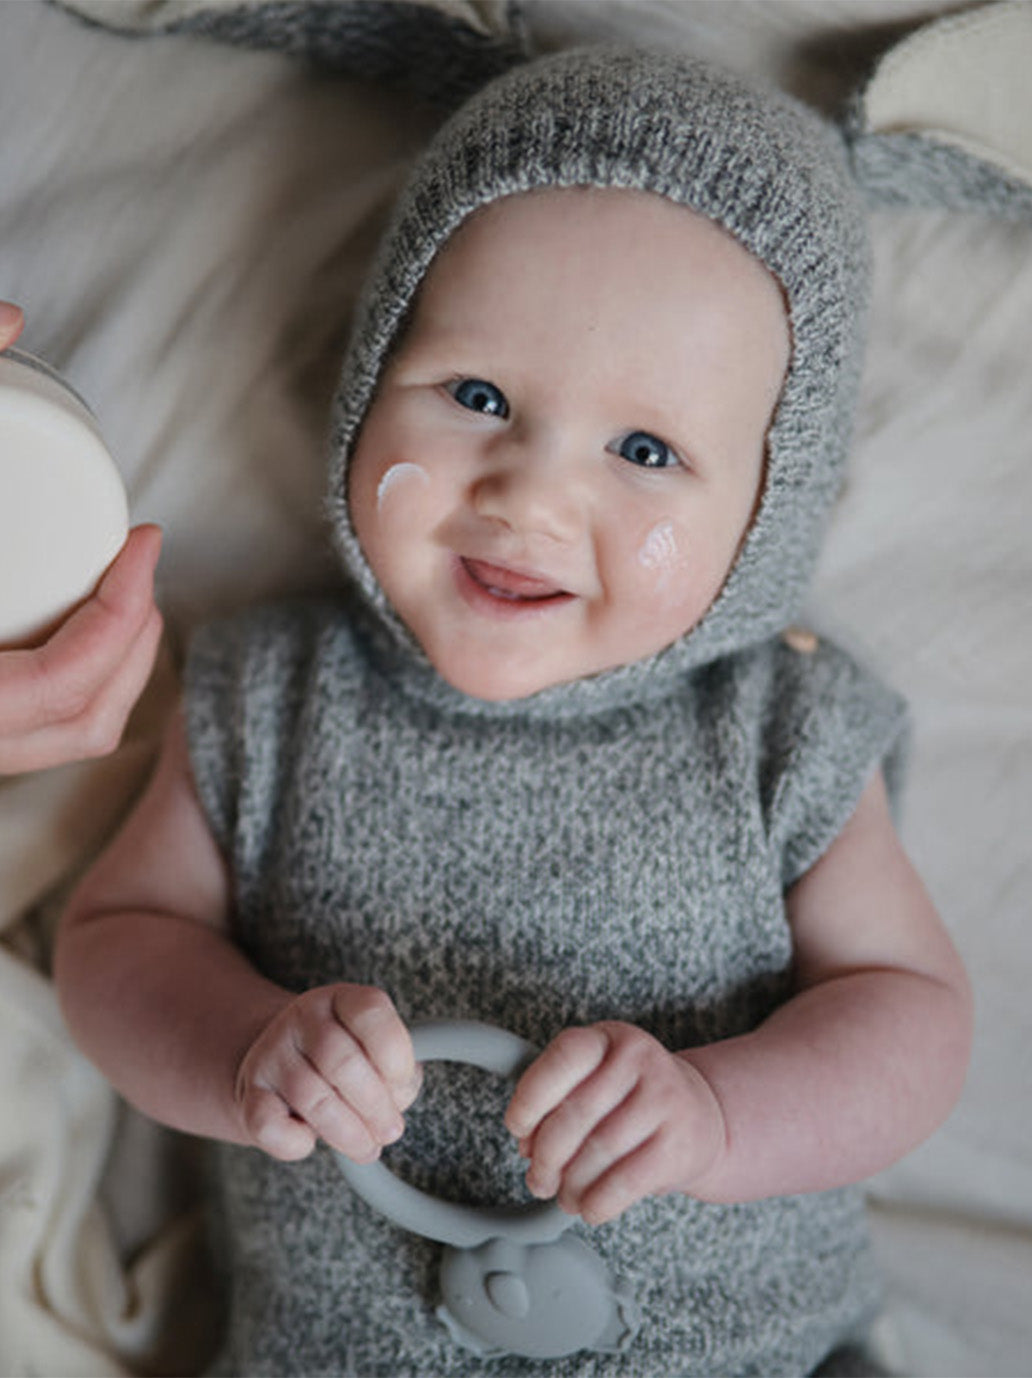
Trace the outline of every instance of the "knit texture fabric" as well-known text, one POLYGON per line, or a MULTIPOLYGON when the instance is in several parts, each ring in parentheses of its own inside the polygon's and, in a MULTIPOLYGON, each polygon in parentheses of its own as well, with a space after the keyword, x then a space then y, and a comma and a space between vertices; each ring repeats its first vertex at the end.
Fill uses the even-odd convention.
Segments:
MULTIPOLYGON (((673 1050, 753 1029, 789 992, 791 945, 782 894, 839 833, 873 767, 893 752, 902 724, 901 704, 826 643, 809 656, 773 641, 697 672, 677 695, 578 718, 497 721, 443 711, 410 688, 356 631, 345 610, 335 606, 280 607, 206 632, 190 660, 189 723, 196 780, 215 834, 234 870, 236 938, 257 968, 293 990, 340 979, 387 989, 406 1021, 464 1017, 501 1025, 541 1046, 567 1025, 617 1018, 639 1024, 673 1050)), ((222 1247, 233 1289, 228 1348, 220 1371, 244 1374, 474 1375, 770 1375, 807 1373, 870 1318, 878 1297, 858 1193, 848 1191, 722 1207, 675 1196, 642 1202, 610 1226, 580 1231, 643 1311, 643 1326, 627 1350, 553 1361, 482 1360, 456 1345, 433 1312, 440 1247, 391 1226, 349 1191, 327 1149, 298 1164, 280 1165, 254 1149, 220 1148, 218 1191, 225 1217, 222 1247)), ((443 1065, 428 1068, 427 1086, 390 1161, 403 1178, 437 1195, 483 1205, 524 1199, 518 1158, 501 1125, 507 1088, 443 1065)))
MULTIPOLYGON (((443 244, 474 210, 508 195, 555 186, 631 187, 689 206, 724 226, 774 274, 784 290, 792 331, 792 358, 769 434, 764 501, 722 594, 692 634, 647 661, 541 694, 516 706, 484 705, 481 711, 496 716, 577 712, 667 689, 683 671, 778 632, 795 618, 813 569, 828 510, 841 485, 858 382, 869 291, 869 251, 863 205, 847 166, 839 136, 811 112, 779 93, 761 91, 689 56, 602 48, 563 53, 516 70, 488 86, 447 123, 421 162, 399 206, 363 300, 339 391, 330 488, 331 515, 342 559, 373 613, 372 625, 386 630, 416 665, 426 660, 384 597, 355 540, 346 504, 347 463, 364 414, 426 271, 443 244)), ((438 683, 439 703, 457 703, 442 681, 438 683)))
MULTIPOLYGON (((826 642, 807 655, 776 637, 796 613, 841 476, 859 367, 869 262, 862 213, 835 137, 807 110, 685 57, 602 49, 543 59, 498 79, 455 116, 434 142, 401 203, 366 293, 340 390, 330 477, 330 517, 352 594, 340 603, 271 608, 200 636, 188 664, 188 721, 194 777, 213 830, 234 871, 235 937, 260 971, 293 990, 341 979, 384 987, 406 1019, 468 1018, 502 1025, 541 1046, 568 1025, 616 1018, 640 1025, 673 1050, 751 1030, 789 994, 792 951, 783 893, 832 844, 877 764, 894 776, 905 713, 899 700, 826 642), (505 704, 474 701, 440 680, 387 601, 355 541, 346 505, 348 459, 377 382, 434 255, 470 213, 503 196, 559 184, 631 187, 657 193, 717 220, 768 266, 783 286, 792 332, 792 360, 769 435, 764 495, 739 557, 714 605, 693 632, 650 659, 505 704)), ((846 1191, 735 1206, 711 1206, 680 1196, 644 1201, 609 1226, 583 1233, 643 1311, 640 1333, 614 1354, 587 1352, 551 1363, 481 1358, 458 1346, 434 1315, 437 1247, 390 1226, 349 1192, 327 1150, 291 1166, 229 1146, 219 1151, 220 1233, 233 1293, 223 1371, 251 1374, 467 1375, 807 1374, 864 1327, 878 1299, 858 1193, 846 1191)), ((404 1176, 435 1193, 480 1204, 522 1198, 519 1162, 500 1125, 506 1092, 481 1076, 444 1072, 429 1081, 392 1160, 404 1176)))
POLYGON ((353 0, 216 0, 213 4, 155 5, 147 3, 112 5, 109 0, 51 0, 88 23, 131 35, 164 34, 209 39, 249 48, 276 51, 346 77, 404 87, 435 106, 449 110, 493 76, 526 57, 527 43, 517 2, 493 5, 490 13, 461 12, 429 0, 353 0))

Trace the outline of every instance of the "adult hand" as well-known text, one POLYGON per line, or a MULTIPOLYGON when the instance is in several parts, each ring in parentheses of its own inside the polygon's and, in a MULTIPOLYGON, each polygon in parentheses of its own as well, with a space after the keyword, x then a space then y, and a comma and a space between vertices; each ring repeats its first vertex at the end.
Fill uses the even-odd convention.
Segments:
POLYGON ((128 717, 151 672, 162 632, 162 620, 153 600, 153 578, 161 543, 161 530, 152 524, 134 528, 92 595, 83 602, 40 647, 0 651, 0 775, 38 770, 69 761, 106 755, 117 746, 128 717))
POLYGON ((5 349, 16 341, 24 325, 24 315, 21 309, 14 304, 4 301, 0 301, 0 350, 5 349))
MULTIPOLYGON (((109 753, 119 742, 127 717, 148 679, 160 639, 162 622, 153 600, 153 577, 161 542, 160 530, 152 525, 134 529, 94 592, 40 647, 0 651, 0 777, 109 753)), ((0 350, 16 342, 25 323, 22 310, 10 302, 0 301, 0 350)))

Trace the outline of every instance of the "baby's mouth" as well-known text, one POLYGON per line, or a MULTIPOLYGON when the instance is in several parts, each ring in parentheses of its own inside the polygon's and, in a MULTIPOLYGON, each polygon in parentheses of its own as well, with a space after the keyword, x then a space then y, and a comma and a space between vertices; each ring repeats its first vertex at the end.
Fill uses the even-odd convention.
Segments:
POLYGON ((461 563, 470 578, 489 594, 506 601, 517 602, 543 602, 572 597, 568 591, 544 579, 485 561, 463 557, 461 563))

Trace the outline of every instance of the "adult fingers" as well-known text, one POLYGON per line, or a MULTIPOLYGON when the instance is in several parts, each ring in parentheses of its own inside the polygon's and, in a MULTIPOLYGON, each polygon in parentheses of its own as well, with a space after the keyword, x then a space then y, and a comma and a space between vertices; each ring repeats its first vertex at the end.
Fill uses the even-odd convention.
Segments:
POLYGON ((0 736, 7 738, 78 718, 86 711, 101 687, 113 677, 153 610, 153 578, 161 541, 160 529, 150 525, 134 529, 93 594, 58 629, 44 645, 32 650, 15 650, 0 655, 0 736))
POLYGON ((26 733, 0 736, 0 775, 44 769, 70 761, 89 759, 108 754, 119 744, 128 718, 151 673, 164 627, 161 616, 155 607, 151 612, 110 681, 102 686, 76 717, 53 723, 26 733))
POLYGON ((160 528, 147 523, 130 531, 122 548, 101 579, 94 593, 62 625, 39 651, 44 673, 73 697, 77 694, 87 697, 110 676, 112 666, 130 645, 152 611, 155 568, 160 554, 162 538, 160 528))
POLYGON ((24 325, 24 314, 21 308, 14 304, 6 301, 0 301, 0 349, 5 349, 14 343, 20 334, 24 325))

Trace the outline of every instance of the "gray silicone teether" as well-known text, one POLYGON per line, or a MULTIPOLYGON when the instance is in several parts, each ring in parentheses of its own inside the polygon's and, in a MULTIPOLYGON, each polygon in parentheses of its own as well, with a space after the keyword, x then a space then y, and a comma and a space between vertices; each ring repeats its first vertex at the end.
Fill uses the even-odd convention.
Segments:
MULTIPOLYGON (((447 1246, 439 1269, 442 1300, 437 1313, 456 1341, 484 1356, 508 1353, 537 1358, 559 1357, 583 1349, 614 1350, 632 1338, 639 1318, 634 1304, 615 1290, 602 1260, 581 1239, 565 1233, 575 1220, 553 1203, 535 1203, 526 1207, 487 1209, 446 1202, 402 1182, 381 1163, 359 1165, 337 1153, 342 1174, 358 1195, 396 1225, 447 1246)), ((533 1045, 511 1033, 479 1022, 430 1022, 411 1030, 417 1061, 460 1061, 512 1079, 537 1052, 533 1045)))

